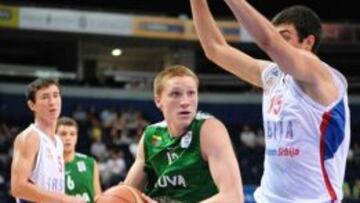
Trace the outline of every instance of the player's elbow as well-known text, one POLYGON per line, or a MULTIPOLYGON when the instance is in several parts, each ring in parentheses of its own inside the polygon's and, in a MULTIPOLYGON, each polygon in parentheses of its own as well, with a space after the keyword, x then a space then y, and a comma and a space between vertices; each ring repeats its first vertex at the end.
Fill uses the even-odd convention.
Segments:
POLYGON ((244 203, 244 195, 242 187, 239 185, 237 186, 232 184, 232 187, 226 189, 221 192, 220 192, 224 198, 224 200, 228 203, 244 203))
POLYGON ((244 196, 242 192, 240 191, 236 191, 232 192, 232 193, 228 195, 228 199, 227 202, 240 203, 244 203, 244 196))
POLYGON ((227 52, 225 51, 229 46, 226 44, 216 44, 218 45, 213 45, 209 46, 206 48, 204 48, 205 56, 210 60, 216 63, 217 62, 223 58, 223 54, 227 52))
POLYGON ((22 191, 24 191, 23 187, 20 181, 13 178, 11 181, 10 190, 11 195, 15 197, 21 197, 22 191))
POLYGON ((217 53, 217 49, 216 46, 212 45, 206 45, 208 46, 203 46, 203 51, 204 49, 205 55, 206 57, 211 60, 216 57, 217 53))
POLYGON ((243 192, 237 192, 239 193, 235 196, 235 200, 236 199, 238 203, 244 203, 244 196, 243 192))
POLYGON ((20 187, 17 187, 19 186, 15 184, 11 184, 10 192, 13 197, 20 197, 21 195, 21 191, 20 187))
POLYGON ((268 53, 269 52, 272 50, 274 50, 275 47, 278 46, 278 42, 281 40, 277 34, 278 33, 274 34, 270 34, 264 35, 265 36, 257 41, 257 45, 263 50, 268 53))

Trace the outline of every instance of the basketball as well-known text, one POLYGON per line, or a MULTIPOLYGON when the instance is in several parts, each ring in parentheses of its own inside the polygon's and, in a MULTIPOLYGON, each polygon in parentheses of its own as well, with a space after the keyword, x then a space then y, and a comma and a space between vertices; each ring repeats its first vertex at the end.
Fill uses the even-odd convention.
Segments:
POLYGON ((134 188, 130 186, 122 185, 117 185, 108 189, 97 198, 96 203, 145 203, 142 198, 141 196, 141 192, 135 188, 134 188))

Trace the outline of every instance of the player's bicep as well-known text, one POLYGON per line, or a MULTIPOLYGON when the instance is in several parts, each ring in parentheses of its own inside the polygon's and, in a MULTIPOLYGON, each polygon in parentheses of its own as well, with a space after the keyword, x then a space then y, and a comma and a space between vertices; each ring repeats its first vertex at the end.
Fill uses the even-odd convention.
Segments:
POLYGON ((329 75, 326 71, 321 61, 316 55, 311 52, 305 50, 299 49, 290 45, 286 42, 282 42, 284 43, 279 43, 279 46, 275 46, 267 52, 274 62, 276 62, 284 73, 291 75, 297 81, 309 84, 316 84, 317 80, 327 79, 329 75), (288 50, 285 53, 284 50, 288 50))
POLYGON ((20 148, 20 145, 19 140, 20 139, 16 138, 14 143, 13 150, 13 156, 11 166, 11 185, 16 184, 19 177, 18 173, 22 172, 21 171, 20 162, 21 157, 20 157, 22 152, 20 148))
POLYGON ((218 65, 236 76, 242 80, 246 81, 253 85, 261 87, 261 73, 263 68, 261 60, 256 59, 237 49, 233 47, 229 46, 222 46, 218 48, 216 54, 210 59, 218 65))
POLYGON ((140 190, 142 190, 145 180, 145 173, 144 168, 145 164, 144 145, 144 137, 143 135, 139 143, 136 157, 135 161, 131 167, 128 173, 124 182, 127 186, 128 185, 135 187, 140 190))
POLYGON ((146 161, 145 160, 144 145, 145 134, 143 134, 138 144, 137 152, 136 156, 136 160, 146 161))
POLYGON ((220 192, 226 196, 235 196, 239 194, 238 190, 242 188, 241 178, 237 161, 235 154, 233 150, 229 136, 227 131, 224 125, 219 121, 215 119, 208 119, 201 130, 201 147, 204 157, 208 162, 211 174, 214 181, 220 192))
POLYGON ((30 135, 23 135, 16 138, 14 145, 14 152, 12 164, 11 169, 11 174, 12 178, 11 183, 14 184, 18 184, 22 182, 27 181, 30 176, 31 172, 35 166, 36 159, 39 143, 38 137, 36 135, 32 135, 28 134, 30 135))

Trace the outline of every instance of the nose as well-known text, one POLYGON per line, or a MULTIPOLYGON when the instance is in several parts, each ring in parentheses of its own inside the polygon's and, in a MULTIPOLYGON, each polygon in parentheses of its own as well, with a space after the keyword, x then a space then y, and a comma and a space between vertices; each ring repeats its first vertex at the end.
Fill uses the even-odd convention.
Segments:
POLYGON ((188 107, 190 104, 190 97, 186 96, 184 96, 181 101, 180 105, 183 107, 188 107))
POLYGON ((50 97, 49 99, 49 103, 51 106, 55 105, 56 101, 57 103, 57 98, 53 97, 50 97))
POLYGON ((189 103, 181 103, 181 107, 186 108, 189 106, 189 103))

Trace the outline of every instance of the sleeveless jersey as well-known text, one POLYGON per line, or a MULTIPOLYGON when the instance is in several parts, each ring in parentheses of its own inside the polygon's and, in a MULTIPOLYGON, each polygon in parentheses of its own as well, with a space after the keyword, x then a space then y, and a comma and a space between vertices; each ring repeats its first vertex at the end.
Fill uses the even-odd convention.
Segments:
MULTIPOLYGON (((39 137, 39 147, 38 152, 36 158, 35 167, 30 176, 29 181, 39 187, 48 191, 63 193, 65 193, 64 182, 65 184, 64 175, 63 147, 61 139, 55 135, 55 142, 49 138, 46 134, 35 126, 36 125, 31 124, 29 130, 34 130, 39 137)), ((23 203, 24 202, 30 202, 25 200, 17 199, 17 202, 23 203)))
POLYGON ((197 113, 185 134, 178 138, 171 137, 166 122, 164 121, 149 126, 145 129, 144 136, 145 170, 149 182, 146 189, 148 195, 161 202, 198 202, 212 196, 218 192, 216 185, 214 183, 210 173, 208 163, 204 161, 201 154, 200 141, 200 130, 205 120, 211 116, 203 113, 197 113))
POLYGON ((264 88, 263 103, 263 114, 266 148, 265 152, 264 171, 260 186, 255 193, 256 202, 265 203, 312 203, 341 202, 343 197, 342 188, 344 177, 346 161, 350 140, 350 120, 347 93, 347 83, 342 74, 324 63, 324 65, 330 72, 339 92, 338 100, 328 106, 323 106, 316 102, 306 95, 291 76, 282 72, 276 64, 272 64, 263 71, 262 78, 264 88))
POLYGON ((82 197, 87 202, 94 203, 94 174, 95 160, 92 158, 80 153, 76 153, 73 160, 65 164, 65 178, 66 194, 74 196, 82 197))

